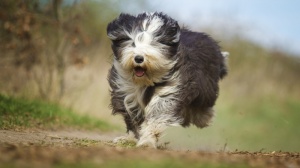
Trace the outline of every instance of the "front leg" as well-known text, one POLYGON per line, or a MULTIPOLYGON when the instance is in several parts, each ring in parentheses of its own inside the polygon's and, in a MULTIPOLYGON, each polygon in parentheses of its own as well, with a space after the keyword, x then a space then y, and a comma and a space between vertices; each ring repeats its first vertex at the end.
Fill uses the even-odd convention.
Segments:
POLYGON ((179 105, 179 103, 177 100, 170 96, 166 97, 154 96, 153 98, 146 107, 145 110, 145 118, 144 122, 141 127, 140 136, 137 146, 151 146, 155 148, 157 148, 157 143, 164 130, 169 126, 179 126, 182 122, 182 118, 178 115, 176 115, 176 110, 179 105))

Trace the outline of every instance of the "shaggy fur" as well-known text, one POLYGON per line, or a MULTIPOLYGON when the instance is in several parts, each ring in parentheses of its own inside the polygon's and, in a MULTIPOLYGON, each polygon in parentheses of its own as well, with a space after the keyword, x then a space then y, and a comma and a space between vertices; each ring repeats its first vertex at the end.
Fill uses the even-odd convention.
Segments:
POLYGON ((218 83, 227 73, 224 54, 221 53, 219 45, 211 37, 204 33, 196 32, 191 31, 185 28, 180 28, 177 22, 165 14, 156 12, 154 13, 143 13, 136 16, 128 14, 122 14, 116 19, 107 25, 107 33, 112 42, 112 50, 114 55, 114 59, 112 67, 109 72, 108 80, 111 88, 111 106, 113 110, 113 114, 121 114, 124 118, 127 128, 127 132, 132 131, 135 137, 138 141, 137 145, 151 145, 156 148, 159 137, 166 127, 171 125, 176 126, 180 125, 185 127, 193 124, 200 128, 208 126, 214 114, 213 107, 218 96, 219 89, 218 83))

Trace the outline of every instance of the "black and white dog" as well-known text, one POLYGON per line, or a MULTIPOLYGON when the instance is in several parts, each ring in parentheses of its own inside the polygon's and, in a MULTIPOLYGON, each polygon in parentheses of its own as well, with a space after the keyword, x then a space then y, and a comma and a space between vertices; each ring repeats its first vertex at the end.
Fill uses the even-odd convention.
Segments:
POLYGON ((206 34, 192 31, 185 28, 180 28, 177 22, 165 14, 156 12, 154 13, 142 13, 136 16, 128 14, 122 14, 116 19, 107 25, 107 32, 108 36, 112 42, 112 49, 114 56, 113 64, 110 70, 108 78, 111 89, 111 106, 113 110, 113 114, 121 114, 124 118, 127 128, 127 132, 132 131, 135 137, 138 141, 136 146, 147 145, 152 145, 156 147, 159 137, 167 126, 188 126, 191 124, 201 128, 208 126, 214 114, 213 107, 218 96, 219 87, 218 82, 227 74, 227 70, 225 62, 225 54, 221 52, 218 43, 206 34))

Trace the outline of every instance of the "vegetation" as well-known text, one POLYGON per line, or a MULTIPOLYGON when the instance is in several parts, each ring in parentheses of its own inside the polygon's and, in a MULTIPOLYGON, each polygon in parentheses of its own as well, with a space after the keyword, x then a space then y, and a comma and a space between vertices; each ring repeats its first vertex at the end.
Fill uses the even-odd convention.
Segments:
POLYGON ((200 130, 194 128, 187 130, 175 128, 170 130, 170 137, 165 140, 171 140, 171 137, 178 135, 178 130, 180 130, 180 134, 184 137, 177 142, 176 146, 183 146, 188 144, 189 148, 209 149, 210 150, 227 150, 270 151, 300 151, 300 146, 296 144, 300 141, 300 135, 297 134, 300 124, 297 120, 300 116, 300 89, 299 85, 300 81, 300 63, 299 58, 293 56, 276 50, 268 50, 250 42, 239 38, 234 38, 230 40, 221 42, 223 49, 230 52, 228 63, 229 67, 229 75, 221 82, 220 96, 216 104, 216 117, 211 127, 200 130))
POLYGON ((32 1, 4 0, 0 2, 0 44, 1 56, 0 58, 2 66, 1 71, 6 71, 6 74, 1 74, 1 83, 5 82, 7 85, 0 85, 0 90, 6 93, 21 96, 30 94, 32 98, 40 98, 44 100, 58 102, 67 94, 67 74, 70 67, 79 69, 87 65, 91 57, 87 52, 93 47, 106 47, 105 41, 106 33, 105 25, 116 15, 114 9, 113 4, 102 1, 97 2, 91 1, 72 1, 72 4, 64 5, 63 0, 40 1, 36 0, 32 1), (97 10, 106 11, 110 10, 107 15, 99 15, 97 10), (17 74, 16 79, 13 78, 7 81, 3 78, 10 78, 10 74, 17 74), (27 77, 21 82, 23 76, 27 77), (16 84, 16 82, 22 83, 22 85, 16 84), (12 90, 20 90, 16 93, 12 90))
MULTIPOLYGON (((100 165, 107 168, 114 168, 118 167, 127 168, 141 168, 139 167, 148 168, 170 168, 168 167, 176 168, 180 168, 185 167, 188 165, 189 167, 198 168, 246 168, 251 167, 244 164, 237 164, 217 163, 196 162, 190 162, 186 160, 176 160, 176 161, 169 159, 171 160, 165 159, 167 160, 156 161, 152 161, 134 160, 130 161, 126 160, 110 161, 100 165)), ((59 168, 72 167, 77 168, 75 167, 81 168, 79 167, 94 168, 99 167, 99 165, 94 163, 82 163, 78 164, 73 164, 69 165, 67 164, 63 164, 56 167, 59 168)))
POLYGON ((300 123, 295 119, 300 117, 299 110, 300 112, 300 86, 299 88, 300 79, 299 75, 300 71, 300 59, 274 49, 269 51, 248 41, 235 40, 230 43, 227 49, 232 53, 229 64, 231 70, 229 75, 222 85, 221 96, 219 102, 218 110, 224 118, 219 120, 230 121, 226 135, 227 140, 230 141, 230 146, 234 148, 252 150, 277 150, 300 151, 300 147, 296 145, 300 140, 300 136, 296 133, 300 123), (287 144, 286 136, 289 139, 287 144), (233 45, 239 43, 239 45, 233 45))
MULTIPOLYGON (((123 2, 111 1, 73 1, 69 4, 64 4, 63 0, 45 1, 38 1, 0 0, 0 93, 15 97, 22 97, 26 99, 15 99, 1 95, 0 104, 1 117, 0 124, 1 128, 12 128, 16 126, 28 127, 36 125, 43 127, 59 125, 63 123, 70 125, 84 125, 88 123, 95 123, 90 125, 97 125, 95 121, 88 117, 79 117, 69 110, 60 108, 57 104, 70 106, 78 111, 87 111, 92 113, 111 114, 108 108, 109 100, 109 94, 106 79, 111 53, 110 44, 106 37, 106 24, 119 13, 123 2), (40 101, 28 101, 27 99, 41 99, 55 104, 50 104, 40 101)), ((193 128, 188 130, 176 128, 169 131, 169 137, 170 145, 177 145, 181 148, 224 150, 249 150, 253 151, 266 150, 300 151, 300 134, 297 134, 299 126, 300 110, 300 63, 299 58, 277 49, 267 49, 260 46, 235 34, 231 35, 226 34, 226 39, 210 34, 219 41, 222 48, 230 53, 228 61, 229 75, 221 82, 220 96, 216 105, 217 116, 212 126, 202 130, 193 128)))
POLYGON ((35 100, 34 101, 22 99, 17 99, 0 95, 0 129, 5 129, 28 128, 59 128, 72 127, 89 129, 93 129, 108 130, 112 128, 109 124, 100 120, 87 116, 81 116, 77 114, 70 109, 63 108, 58 105, 35 100))

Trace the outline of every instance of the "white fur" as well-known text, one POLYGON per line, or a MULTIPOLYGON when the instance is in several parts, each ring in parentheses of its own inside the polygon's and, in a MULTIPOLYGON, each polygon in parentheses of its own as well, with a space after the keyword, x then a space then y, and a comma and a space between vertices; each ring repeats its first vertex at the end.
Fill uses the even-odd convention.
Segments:
MULTIPOLYGON (((135 66, 137 65, 134 61, 134 57, 138 55, 140 55, 144 57, 144 62, 138 65, 142 66, 145 64, 151 63, 152 71, 158 72, 160 72, 150 77, 153 82, 160 82, 161 78, 176 64, 176 61, 167 59, 165 55, 162 53, 165 53, 164 49, 161 43, 156 45, 159 47, 155 47, 150 43, 155 43, 155 41, 153 41, 152 35, 148 35, 147 33, 138 33, 137 35, 133 34, 136 32, 134 32, 130 35, 135 38, 135 47, 133 47, 130 42, 124 48, 122 51, 122 56, 120 61, 120 65, 126 70, 130 72, 127 73, 132 73, 129 71, 132 71, 133 67, 131 66, 135 66), (143 38, 139 40, 139 36, 143 36, 143 38)), ((126 75, 121 75, 124 76, 126 75)))
POLYGON ((223 54, 221 55, 225 58, 226 58, 231 54, 229 52, 225 51, 220 53, 223 54))
POLYGON ((143 124, 142 123, 142 128, 140 132, 141 136, 138 142, 138 146, 146 145, 150 145, 156 148, 158 139, 161 135, 164 130, 169 126, 179 126, 182 121, 183 120, 176 117, 175 118, 173 113, 176 106, 177 100, 176 95, 178 94, 179 90, 178 86, 180 85, 180 78, 179 73, 175 72, 168 82, 172 85, 162 87, 157 89, 154 94, 149 103, 144 109, 145 113, 145 120, 143 124))
POLYGON ((129 141, 136 142, 136 138, 135 138, 133 133, 129 132, 126 136, 121 136, 114 138, 112 142, 115 143, 120 143, 129 141))
MULTIPOLYGON (((185 46, 183 39, 183 44, 177 43, 180 39, 180 32, 177 22, 159 13, 148 13, 137 16, 133 22, 128 22, 128 18, 121 18, 120 22, 113 22, 108 29, 113 31, 107 35, 113 40, 113 50, 116 54, 113 67, 111 72, 115 72, 117 74, 110 74, 110 79, 113 79, 113 90, 112 95, 117 99, 112 98, 112 104, 115 105, 114 112, 120 108, 122 108, 121 114, 125 117, 125 121, 128 131, 132 131, 138 140, 137 146, 148 145, 152 146, 156 149, 158 140, 164 130, 169 126, 174 126, 194 124, 198 127, 203 127, 208 126, 214 114, 213 109, 205 106, 187 105, 191 102, 183 102, 187 96, 186 100, 190 101, 193 96, 188 97, 187 93, 180 95, 185 91, 192 92, 193 86, 185 88, 181 80, 181 75, 175 66, 177 62, 176 58, 186 56, 192 60, 194 56, 196 57, 198 53, 191 53, 190 57, 186 55, 189 50, 180 51, 180 45, 185 46), (135 60, 136 56, 142 56, 144 61, 135 60), (119 100, 124 98, 124 106, 120 104, 119 100), (174 53, 179 55, 169 56, 174 53), (124 107, 128 115, 124 113, 124 107), (125 27, 118 27, 123 24, 125 27), (147 96, 144 95, 147 90, 147 96), (136 121, 139 119, 144 121, 136 121), (177 53, 174 52, 177 48, 177 53)), ((180 71, 185 75, 190 75, 184 70, 190 70, 184 66, 180 71)), ((227 52, 221 52, 222 56, 225 58, 230 54, 227 52)), ((204 80, 211 80, 209 76, 205 76, 204 80)), ((128 137, 116 139, 116 141, 127 139, 128 137)), ((226 69, 222 69, 223 76, 226 74, 226 69)), ((181 63, 190 63, 183 59, 181 63)), ((214 94, 214 92, 207 91, 207 94, 214 94)), ((191 46, 191 49, 196 49, 197 46, 191 46)), ((206 94, 204 90, 203 94, 206 94)))
POLYGON ((114 61, 114 65, 117 71, 118 72, 116 81, 114 81, 114 82, 118 87, 117 93, 122 94, 120 95, 125 96, 124 103, 126 109, 129 114, 132 118, 135 118, 134 114, 141 114, 143 111, 141 107, 145 107, 143 103, 142 102, 142 97, 146 87, 139 87, 136 85, 134 83, 131 76, 125 72, 124 71, 120 66, 121 65, 117 62, 119 61, 114 61), (132 111, 132 109, 134 109, 137 111, 132 111))
POLYGON ((182 121, 178 119, 178 121, 171 124, 170 123, 169 121, 173 116, 162 113, 159 118, 151 118, 142 124, 142 127, 140 133, 141 135, 139 140, 137 144, 137 146, 149 145, 155 148, 157 147, 158 138, 162 136, 162 132, 169 126, 179 126, 179 123, 182 121))
POLYGON ((144 20, 143 25, 144 32, 145 31, 151 34, 152 34, 159 30, 162 25, 163 25, 163 21, 158 17, 157 16, 153 17, 152 18, 152 14, 149 18, 148 16, 148 19, 144 20), (149 24, 148 27, 146 27, 147 23, 149 24))
POLYGON ((118 38, 112 34, 114 33, 109 33, 108 36, 111 40, 116 40, 118 38))
MULTIPOLYGON (((154 35, 161 27, 163 25, 163 21, 158 16, 154 16, 150 13, 147 18, 143 21, 142 26, 144 31, 140 32, 136 30, 129 32, 123 28, 127 36, 131 38, 123 43, 120 60, 114 60, 114 66, 117 72, 115 81, 113 81, 117 88, 116 92, 124 97, 124 103, 126 110, 131 117, 133 119, 140 115, 145 115, 145 120, 141 126, 140 137, 137 146, 149 144, 155 148, 159 137, 166 127, 171 125, 178 126, 183 120, 178 118, 173 114, 176 106, 179 90, 178 86, 181 86, 179 72, 173 73, 171 77, 167 79, 168 85, 155 88, 155 92, 150 101, 147 105, 144 104, 143 99, 144 93, 148 86, 135 84, 133 70, 135 66, 141 66, 147 68, 146 73, 147 77, 142 78, 149 78, 153 83, 165 82, 161 80, 167 75, 177 62, 177 60, 172 60, 166 57, 163 53, 167 53, 166 46, 156 41, 160 38, 154 35), (138 55, 144 56, 144 62, 140 64, 135 63, 134 57, 138 55)), ((180 34, 179 32, 173 42, 179 42, 180 34)), ((111 39, 115 39, 116 37, 112 35, 109 35, 111 39)))
POLYGON ((142 112, 145 116, 145 120, 140 132, 141 136, 138 142, 137 146, 146 145, 150 145, 156 148, 157 139, 166 128, 168 126, 179 126, 182 120, 175 118, 172 113, 175 106, 176 100, 176 95, 179 90, 178 86, 180 85, 180 77, 178 72, 175 72, 168 81, 170 85, 162 87, 158 87, 153 96, 151 100, 147 106, 145 106, 142 100, 144 92, 146 91, 146 86, 142 87, 135 84, 132 80, 131 76, 124 71, 118 61, 114 61, 114 65, 118 73, 116 81, 114 81, 118 88, 117 92, 125 96, 124 103, 126 109, 129 114, 132 118, 137 117, 133 115, 140 115, 142 112), (133 108, 137 111, 132 111, 133 108))

